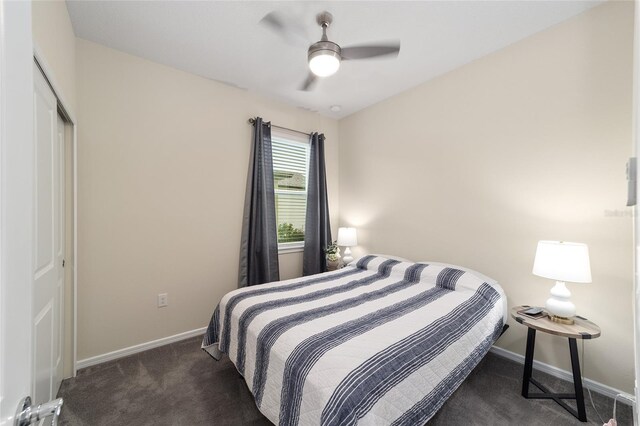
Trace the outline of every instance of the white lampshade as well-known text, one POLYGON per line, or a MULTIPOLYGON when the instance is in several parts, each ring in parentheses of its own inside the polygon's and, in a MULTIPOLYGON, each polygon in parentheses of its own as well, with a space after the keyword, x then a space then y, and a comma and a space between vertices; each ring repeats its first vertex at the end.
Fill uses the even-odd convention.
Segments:
POLYGON ((533 274, 546 278, 552 279, 563 282, 589 283, 592 281, 588 248, 587 244, 555 241, 539 241, 538 244, 533 269, 533 274))
POLYGON ((338 231, 337 245, 350 247, 358 245, 356 231, 356 229, 352 227, 341 227, 338 231))
POLYGON ((326 50, 320 50, 310 55, 309 62, 309 68, 314 74, 320 77, 326 77, 332 75, 337 72, 340 66, 340 59, 334 51, 326 50))

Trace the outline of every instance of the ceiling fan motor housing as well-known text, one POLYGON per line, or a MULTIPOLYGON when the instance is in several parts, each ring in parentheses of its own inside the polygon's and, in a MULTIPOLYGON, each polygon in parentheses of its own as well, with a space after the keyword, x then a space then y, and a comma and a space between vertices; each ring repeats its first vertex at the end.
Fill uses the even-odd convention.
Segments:
POLYGON ((308 58, 309 62, 313 58, 320 55, 328 55, 336 57, 339 60, 341 60, 341 50, 339 45, 333 42, 329 41, 318 41, 310 46, 308 50, 308 58))

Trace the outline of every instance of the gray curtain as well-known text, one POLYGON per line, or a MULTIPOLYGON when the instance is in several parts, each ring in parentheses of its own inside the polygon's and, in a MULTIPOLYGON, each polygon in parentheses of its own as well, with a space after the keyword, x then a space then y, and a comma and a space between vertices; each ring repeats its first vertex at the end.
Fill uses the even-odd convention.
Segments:
POLYGON ((279 280, 278 250, 272 157, 271 132, 270 124, 257 117, 254 123, 253 139, 245 199, 240 257, 239 286, 244 287, 279 280))
POLYGON ((324 272, 327 270, 325 250, 327 246, 332 241, 331 234, 326 179, 324 148, 324 134, 312 133, 310 137, 310 154, 307 203, 305 227, 305 236, 303 258, 303 276, 324 272))

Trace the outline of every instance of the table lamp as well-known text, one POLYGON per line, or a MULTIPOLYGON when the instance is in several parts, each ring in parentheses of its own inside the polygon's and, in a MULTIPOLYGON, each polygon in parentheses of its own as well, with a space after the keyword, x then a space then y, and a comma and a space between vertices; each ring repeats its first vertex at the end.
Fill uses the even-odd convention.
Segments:
POLYGON ((573 324, 576 310, 575 306, 570 300, 571 293, 564 282, 587 283, 592 282, 588 248, 587 244, 557 241, 539 241, 532 271, 534 275, 556 280, 556 284, 550 291, 550 297, 546 302, 546 308, 552 321, 567 324, 573 324))
POLYGON ((357 240, 356 229, 352 227, 340 227, 338 231, 337 245, 345 247, 342 258, 345 265, 353 261, 353 256, 352 258, 350 247, 355 246, 358 244, 357 240))

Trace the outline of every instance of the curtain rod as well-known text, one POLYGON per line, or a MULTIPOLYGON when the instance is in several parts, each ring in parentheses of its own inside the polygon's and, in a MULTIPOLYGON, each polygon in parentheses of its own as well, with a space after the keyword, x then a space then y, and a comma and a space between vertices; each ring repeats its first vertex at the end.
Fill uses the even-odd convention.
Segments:
MULTIPOLYGON (((306 133, 301 131, 296 130, 280 126, 274 125, 270 123, 268 124, 272 127, 273 127, 289 131, 294 132, 308 136, 310 136, 310 133, 306 133)), ((247 122, 253 125, 255 122, 255 118, 250 118, 247 122)))

